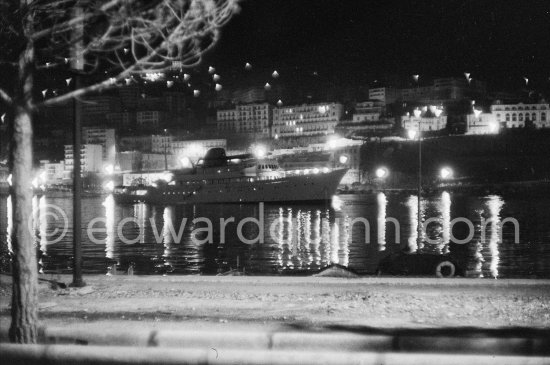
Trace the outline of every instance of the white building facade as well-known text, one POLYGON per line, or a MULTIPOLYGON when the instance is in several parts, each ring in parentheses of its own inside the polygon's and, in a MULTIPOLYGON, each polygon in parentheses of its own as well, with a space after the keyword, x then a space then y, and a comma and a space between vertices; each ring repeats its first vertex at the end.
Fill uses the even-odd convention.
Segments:
POLYGON ((284 107, 274 109, 273 114, 273 130, 272 134, 274 138, 308 136, 333 134, 335 127, 341 120, 343 113, 343 105, 338 103, 318 103, 316 104, 308 104, 284 107))
POLYGON ((46 181, 44 182, 48 185, 55 184, 62 184, 65 172, 65 165, 64 161, 56 162, 51 162, 47 160, 42 160, 44 161, 40 161, 41 165, 41 169, 45 172, 46 181))
POLYGON ((438 131, 446 128, 447 124, 447 116, 441 115, 438 117, 423 117, 425 116, 416 117, 412 115, 402 116, 402 127, 407 130, 426 132, 427 131, 438 131))
POLYGON ((162 119, 163 115, 161 111, 155 110, 150 111, 138 111, 136 114, 136 123, 138 127, 151 128, 158 127, 162 119))
POLYGON ((542 103, 526 104, 522 103, 510 104, 503 104, 497 101, 498 102, 491 106, 491 112, 494 116, 497 122, 502 126, 506 128, 522 128, 531 125, 536 128, 550 128, 550 107, 548 103, 542 103))
POLYGON ((491 113, 478 113, 476 114, 468 114, 466 117, 466 130, 465 134, 470 135, 495 134, 498 134, 500 129, 500 124, 497 122, 495 114, 491 113))
POLYGON ((218 131, 230 133, 251 134, 268 137, 270 134, 270 129, 272 121, 273 110, 272 106, 267 103, 262 103, 258 104, 237 105, 235 109, 221 110, 217 111, 217 118, 216 123, 218 131))
POLYGON ((384 106, 381 101, 377 100, 371 100, 362 102, 356 104, 355 109, 352 120, 354 123, 369 122, 375 122, 379 121, 384 108, 384 106))
POLYGON ((105 164, 110 165, 114 165, 116 161, 116 144, 115 129, 97 128, 88 127, 83 129, 82 134, 82 139, 84 144, 98 144, 102 146, 102 157, 105 164))
POLYGON ((171 145, 174 139, 174 136, 170 135, 152 135, 151 138, 151 151, 154 153, 166 153, 170 151, 171 145))
MULTIPOLYGON (((80 161, 81 163, 81 172, 102 172, 104 166, 103 159, 103 149, 101 145, 91 144, 82 144, 81 147, 80 161)), ((74 165, 73 145, 65 145, 65 173, 73 171, 74 165)))
POLYGON ((378 100, 385 105, 393 103, 401 98, 401 90, 392 88, 384 87, 377 88, 373 88, 369 89, 369 99, 374 100, 378 100))

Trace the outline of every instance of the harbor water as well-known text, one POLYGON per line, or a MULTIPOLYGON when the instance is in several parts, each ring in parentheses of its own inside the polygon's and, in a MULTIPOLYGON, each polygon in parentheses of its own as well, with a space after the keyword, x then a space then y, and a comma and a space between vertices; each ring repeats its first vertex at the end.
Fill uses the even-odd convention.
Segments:
MULTIPOLYGON (((111 195, 82 198, 82 215, 83 268, 85 274, 106 274, 125 273, 131 268, 134 274, 166 275, 175 274, 197 274, 212 275, 237 269, 251 274, 272 275, 301 275, 315 272, 331 264, 340 264, 363 274, 375 274, 380 261, 389 254, 401 251, 449 255, 473 277, 550 277, 550 197, 535 195, 487 195, 473 196, 443 191, 422 198, 420 215, 425 223, 422 240, 417 240, 417 196, 413 194, 384 192, 364 194, 337 195, 330 203, 308 204, 240 204, 152 205, 147 204, 117 205, 111 195)), ((32 231, 35 235, 40 268, 45 273, 69 273, 72 265, 72 198, 40 196, 33 199, 32 231)), ((0 199, 0 243, 9 250, 9 233, 11 229, 11 199, 3 195, 0 199)))

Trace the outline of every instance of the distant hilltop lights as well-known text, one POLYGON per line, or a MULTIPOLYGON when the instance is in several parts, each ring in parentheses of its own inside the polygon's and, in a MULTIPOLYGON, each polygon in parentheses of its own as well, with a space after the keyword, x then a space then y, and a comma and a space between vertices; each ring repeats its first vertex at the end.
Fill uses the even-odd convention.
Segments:
POLYGON ((146 73, 143 78, 146 80, 153 82, 157 81, 165 77, 165 74, 163 73, 157 72, 154 72, 150 73, 146 73))

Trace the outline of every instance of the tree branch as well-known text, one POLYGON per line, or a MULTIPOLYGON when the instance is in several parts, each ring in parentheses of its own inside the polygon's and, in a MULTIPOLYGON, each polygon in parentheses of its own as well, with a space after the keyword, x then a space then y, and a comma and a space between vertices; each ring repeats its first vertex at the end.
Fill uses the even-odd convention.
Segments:
MULTIPOLYGON (((70 20, 60 25, 55 25, 49 28, 44 29, 34 33, 31 37, 31 40, 35 42, 45 37, 49 37, 53 32, 61 31, 64 32, 71 29, 79 24, 85 23, 85 22, 90 19, 95 15, 92 13, 85 13, 83 16, 71 18, 70 20)), ((113 8, 118 5, 121 0, 112 0, 107 3, 103 5, 99 8, 99 11, 105 12, 113 8)))
POLYGON ((13 104, 13 99, 8 95, 6 91, 4 91, 1 87, 0 90, 0 100, 1 100, 6 104, 10 106, 13 104))

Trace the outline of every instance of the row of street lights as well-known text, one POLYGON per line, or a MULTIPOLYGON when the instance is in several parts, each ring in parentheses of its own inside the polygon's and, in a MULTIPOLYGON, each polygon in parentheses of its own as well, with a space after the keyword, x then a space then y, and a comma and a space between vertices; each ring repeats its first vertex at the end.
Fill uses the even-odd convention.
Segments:
MULTIPOLYGON (((422 118, 421 120, 422 111, 427 112, 429 110, 436 118, 440 117, 443 111, 442 107, 432 106, 425 106, 421 109, 417 107, 413 112, 415 118, 417 118, 417 130, 411 128, 407 131, 409 138, 413 140, 417 138, 418 142, 418 179, 417 192, 418 196, 417 219, 417 229, 418 233, 417 238, 417 244, 419 248, 422 243, 422 232, 421 209, 422 181, 422 124, 422 118)), ((452 177, 452 169, 444 167, 441 171, 441 177, 444 179, 452 177)), ((418 77, 416 74, 416 80, 418 84, 418 77)))
MULTIPOLYGON (((439 177, 444 180, 452 179, 454 176, 454 172, 452 168, 445 166, 440 169, 439 173, 439 177)), ((375 176, 379 179, 385 179, 389 176, 390 172, 390 171, 387 167, 381 166, 382 167, 378 167, 375 171, 375 176)))

